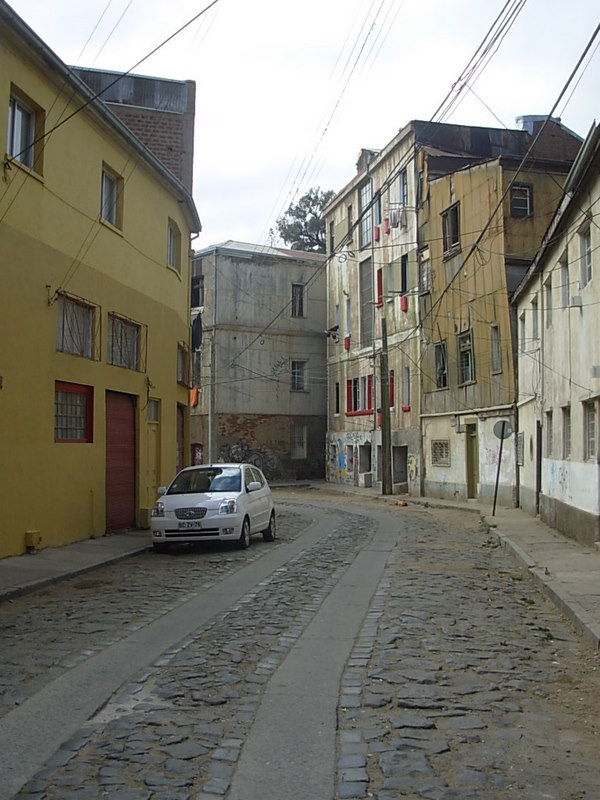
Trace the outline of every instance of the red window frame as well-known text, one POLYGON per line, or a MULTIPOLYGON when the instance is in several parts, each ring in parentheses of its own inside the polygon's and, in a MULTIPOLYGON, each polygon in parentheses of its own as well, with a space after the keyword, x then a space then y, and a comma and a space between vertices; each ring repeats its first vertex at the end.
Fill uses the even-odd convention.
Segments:
POLYGON ((85 425, 85 437, 79 438, 65 438, 57 437, 56 432, 56 409, 54 414, 55 424, 54 441, 62 443, 93 443, 93 387, 85 385, 59 381, 55 381, 55 401, 57 392, 61 392, 86 396, 85 425))
POLYGON ((346 416, 364 416, 373 414, 373 375, 370 373, 367 377, 367 408, 363 409, 353 409, 353 380, 359 380, 359 378, 346 380, 346 416))

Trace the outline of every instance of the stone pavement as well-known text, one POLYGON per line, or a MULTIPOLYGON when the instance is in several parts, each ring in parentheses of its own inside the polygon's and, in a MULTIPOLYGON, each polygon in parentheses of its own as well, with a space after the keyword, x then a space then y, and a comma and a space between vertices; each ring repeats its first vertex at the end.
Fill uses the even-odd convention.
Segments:
MULTIPOLYGON (((491 509, 475 501, 460 503, 432 498, 416 498, 403 495, 382 496, 379 489, 355 489, 351 486, 322 482, 304 483, 295 488, 310 489, 322 494, 330 493, 360 495, 376 498, 387 504, 407 503, 440 508, 459 508, 478 514, 507 551, 515 558, 520 567, 530 575, 544 595, 551 599, 588 643, 597 650, 600 646, 600 550, 576 543, 519 509, 498 507, 493 517, 491 509)), ((64 578, 91 570, 103 564, 114 562, 151 547, 149 531, 133 531, 84 541, 58 548, 48 548, 33 554, 0 559, 0 600, 36 589, 64 578)))

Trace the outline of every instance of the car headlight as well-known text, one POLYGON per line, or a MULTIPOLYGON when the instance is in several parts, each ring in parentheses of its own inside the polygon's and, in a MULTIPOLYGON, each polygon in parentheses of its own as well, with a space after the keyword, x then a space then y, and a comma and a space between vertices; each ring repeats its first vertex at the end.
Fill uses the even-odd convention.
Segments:
POLYGON ((234 499, 225 499, 221 504, 219 508, 219 514, 231 514, 237 512, 237 501, 234 499))
POLYGON ((164 517, 165 510, 163 501, 157 501, 152 508, 151 515, 153 517, 164 517))

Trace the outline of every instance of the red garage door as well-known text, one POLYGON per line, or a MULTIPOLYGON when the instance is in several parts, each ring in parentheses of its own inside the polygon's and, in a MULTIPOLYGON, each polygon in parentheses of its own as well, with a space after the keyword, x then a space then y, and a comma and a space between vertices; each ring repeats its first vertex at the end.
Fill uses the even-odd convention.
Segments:
POLYGON ((106 532, 112 532, 135 527, 135 418, 136 398, 130 395, 112 392, 106 392, 106 532))

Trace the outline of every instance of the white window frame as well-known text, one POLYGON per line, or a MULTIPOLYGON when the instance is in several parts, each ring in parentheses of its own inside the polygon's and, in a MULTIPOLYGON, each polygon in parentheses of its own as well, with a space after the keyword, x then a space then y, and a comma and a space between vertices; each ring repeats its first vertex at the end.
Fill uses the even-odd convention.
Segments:
POLYGON ((572 450, 571 421, 571 410, 570 406, 564 406, 562 409, 562 456, 564 460, 570 459, 572 450))
POLYGON ((359 199, 359 247, 362 248, 369 246, 372 242, 373 230, 373 221, 371 203, 372 205, 372 181, 369 179, 360 186, 358 191, 359 199))
POLYGON ((103 164, 101 182, 101 191, 100 216, 101 220, 117 228, 122 228, 121 210, 122 194, 122 180, 115 172, 103 164))
POLYGON ((441 214, 442 218, 443 246, 443 255, 447 256, 460 249, 460 204, 457 202, 450 206, 441 214))
POLYGON ((578 235, 579 243, 580 271, 580 284, 583 289, 591 280, 592 276, 592 260, 591 237, 591 228, 589 224, 580 230, 578 235))
POLYGON ((291 391, 307 391, 307 362, 304 360, 292 360, 290 369, 291 379, 291 391))
POLYGON ((595 401, 587 401, 583 403, 583 424, 584 446, 584 461, 595 461, 597 453, 597 410, 595 401))
POLYGON ((181 272, 181 235, 178 226, 171 220, 169 220, 167 226, 167 265, 179 273, 181 272))
POLYGON ((511 186, 510 193, 510 212, 512 217, 517 218, 526 218, 533 215, 533 188, 532 184, 516 183, 511 186))
POLYGON ((7 154, 21 164, 31 169, 35 166, 35 145, 36 111, 16 95, 11 93, 9 103, 7 147, 7 154))
POLYGON ((462 334, 457 337, 458 356, 458 381, 459 385, 467 384, 475 381, 475 371, 472 330, 462 334))

